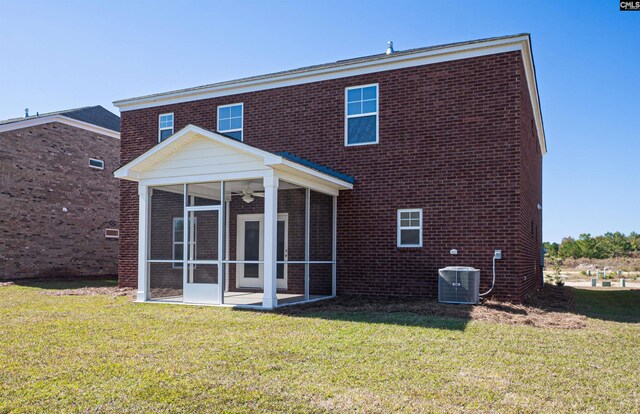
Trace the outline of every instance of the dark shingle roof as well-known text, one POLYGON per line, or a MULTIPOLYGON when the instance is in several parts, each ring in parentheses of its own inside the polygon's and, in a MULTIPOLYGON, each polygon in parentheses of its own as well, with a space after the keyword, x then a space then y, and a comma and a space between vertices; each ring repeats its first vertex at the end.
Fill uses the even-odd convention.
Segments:
POLYGON ((0 121, 0 125, 14 123, 37 118, 41 118, 49 116, 59 115, 68 117, 118 132, 120 132, 120 118, 100 105, 96 106, 91 106, 80 108, 58 111, 29 116, 28 118, 23 117, 4 120, 0 121))
POLYGON ((287 152, 276 152, 275 154, 284 158, 302 165, 313 169, 323 173, 340 179, 351 184, 355 184, 355 177, 339 172, 328 167, 297 156, 291 153, 287 152))
POLYGON ((92 106, 66 112, 63 115, 71 118, 89 123, 115 131, 120 132, 120 117, 107 110, 101 106, 92 106))

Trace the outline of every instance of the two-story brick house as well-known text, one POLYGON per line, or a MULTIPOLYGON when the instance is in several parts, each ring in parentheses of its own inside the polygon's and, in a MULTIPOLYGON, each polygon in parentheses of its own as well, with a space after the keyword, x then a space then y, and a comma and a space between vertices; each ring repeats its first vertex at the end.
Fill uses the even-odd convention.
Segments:
POLYGON ((14 279, 36 277, 117 276, 119 201, 118 180, 111 175, 120 163, 120 118, 99 105, 82 108, 39 114, 0 121, 0 209, 2 213, 0 220, 0 279, 14 279))
POLYGON ((542 157, 546 147, 529 35, 525 34, 394 52, 118 101, 122 120, 121 158, 123 165, 115 174, 121 181, 120 286, 138 286, 138 301, 150 300, 272 307, 285 303, 314 300, 342 294, 433 296, 437 293, 438 269, 447 266, 472 266, 481 270, 481 289, 491 287, 494 250, 503 251, 496 265, 495 297, 518 302, 542 283, 541 252, 542 157))

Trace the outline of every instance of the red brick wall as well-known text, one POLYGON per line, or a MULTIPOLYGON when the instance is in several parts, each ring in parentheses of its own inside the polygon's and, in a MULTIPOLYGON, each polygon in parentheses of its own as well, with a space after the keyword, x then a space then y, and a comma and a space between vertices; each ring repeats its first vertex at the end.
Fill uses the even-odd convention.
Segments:
POLYGON ((542 158, 537 131, 534 120, 530 97, 525 78, 524 67, 520 64, 520 98, 521 102, 520 137, 520 223, 519 231, 520 241, 519 261, 520 265, 519 274, 522 279, 520 283, 520 295, 523 299, 541 286, 543 281, 543 270, 541 265, 542 223, 542 211, 537 208, 538 204, 542 205, 542 158))
MULTIPOLYGON (((491 277, 491 260, 494 249, 503 249, 495 292, 498 298, 519 301, 526 289, 523 281, 530 254, 522 240, 523 200, 522 191, 540 192, 539 181, 526 186, 521 185, 522 163, 538 162, 531 158, 521 158, 523 111, 529 111, 521 97, 524 85, 519 51, 500 54, 211 99, 122 112, 122 163, 130 161, 157 143, 158 114, 174 111, 176 132, 189 123, 215 130, 218 105, 244 102, 244 142, 269 151, 288 151, 356 177, 354 190, 340 193, 338 207, 338 294, 381 294, 436 296, 437 269, 449 265, 468 265, 481 269, 482 289, 488 288, 491 277), (370 83, 379 83, 379 145, 344 147, 344 88, 370 83), (423 248, 396 248, 396 211, 401 208, 422 208, 424 212, 423 248), (459 249, 457 257, 449 254, 451 248, 459 249)), ((134 184, 122 182, 120 284, 136 286, 137 195, 134 184)))
POLYGON ((119 165, 120 140, 59 123, 58 122, 0 133, 0 278, 20 278, 58 276, 117 275, 118 239, 105 239, 105 228, 118 228, 118 207, 119 203, 118 182, 111 174, 119 165), (89 167, 89 157, 105 160, 105 170, 97 170, 89 167))

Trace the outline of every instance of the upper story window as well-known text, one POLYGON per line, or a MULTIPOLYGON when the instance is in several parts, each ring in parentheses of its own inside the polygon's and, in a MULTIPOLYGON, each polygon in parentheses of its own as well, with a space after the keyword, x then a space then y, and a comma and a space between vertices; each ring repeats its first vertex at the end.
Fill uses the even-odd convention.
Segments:
POLYGON ((346 146, 357 145, 375 144, 378 143, 378 84, 346 88, 345 93, 346 98, 345 107, 346 116, 345 125, 345 142, 346 146))
POLYGON ((220 132, 230 136, 240 141, 243 141, 243 106, 242 102, 237 104, 218 106, 218 132, 220 132))
POLYGON ((100 170, 104 169, 104 162, 103 160, 90 158, 89 161, 89 166, 92 168, 96 169, 100 169, 100 170))
POLYGON ((422 247, 422 209, 402 209, 398 210, 397 221, 398 221, 397 226, 398 231, 397 238, 397 247, 422 247))
POLYGON ((174 113, 163 114, 159 115, 159 142, 162 142, 174 133, 174 113))

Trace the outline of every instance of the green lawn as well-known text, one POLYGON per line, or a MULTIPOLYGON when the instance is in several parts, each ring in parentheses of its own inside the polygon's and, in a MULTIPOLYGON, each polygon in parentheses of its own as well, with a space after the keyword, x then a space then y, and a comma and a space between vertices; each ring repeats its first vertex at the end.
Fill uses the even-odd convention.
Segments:
POLYGON ((462 318, 452 319, 411 313, 314 309, 292 315, 231 310, 226 308, 133 303, 130 297, 92 296, 50 296, 41 293, 53 289, 78 287, 73 283, 63 283, 0 287, 0 412, 443 412, 638 412, 640 405, 640 291, 607 292, 584 290, 574 292, 576 310, 589 318, 585 329, 560 329, 501 324, 462 318))

